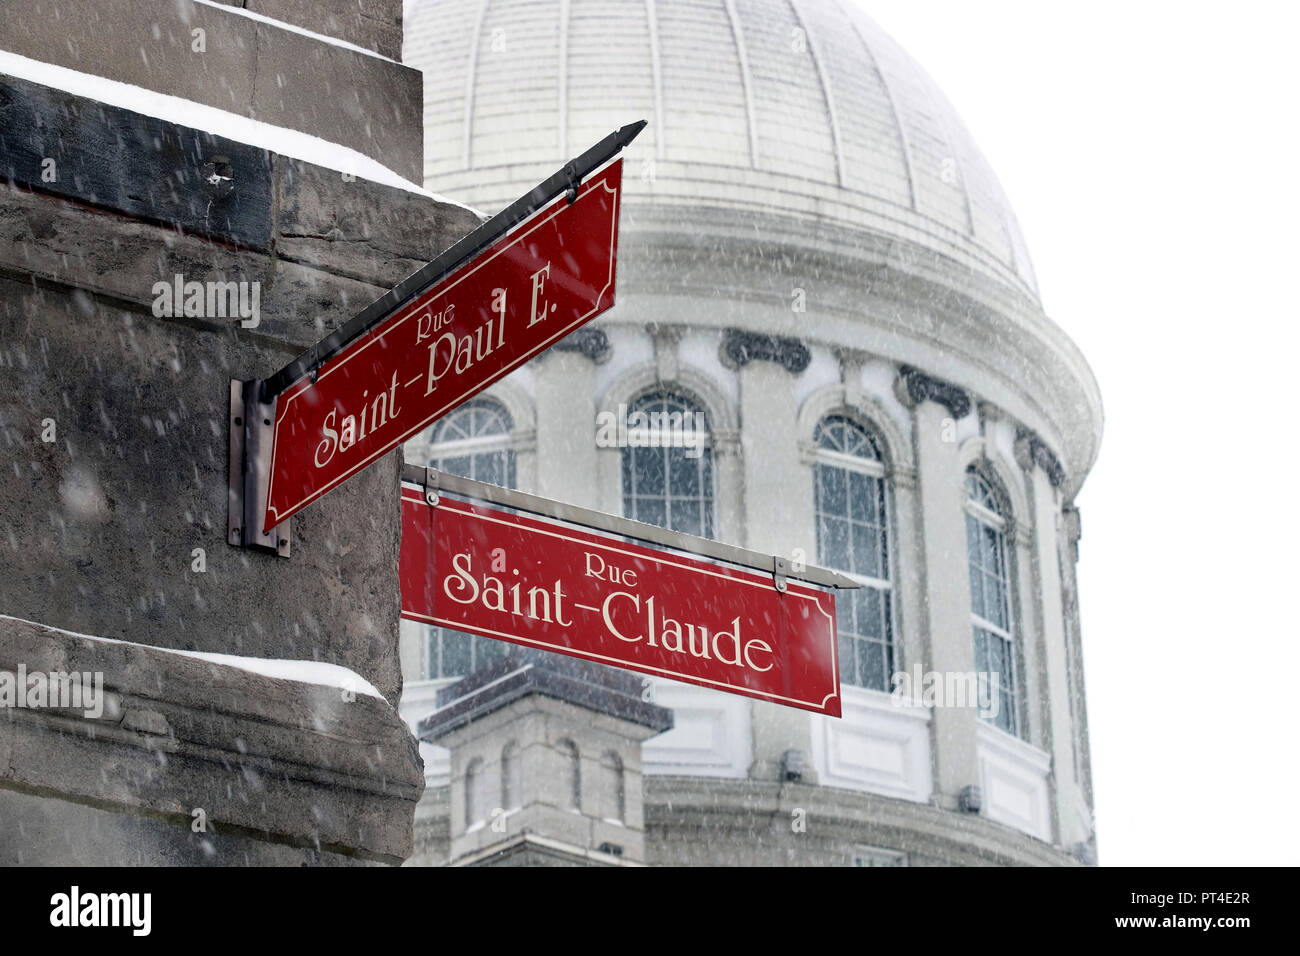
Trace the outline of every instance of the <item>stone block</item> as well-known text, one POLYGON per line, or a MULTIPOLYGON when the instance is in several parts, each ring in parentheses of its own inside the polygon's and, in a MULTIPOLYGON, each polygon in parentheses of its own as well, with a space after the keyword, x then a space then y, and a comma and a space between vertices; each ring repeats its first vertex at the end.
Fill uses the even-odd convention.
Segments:
MULTIPOLYGON (((145 0, 47 0, 38 11, 5 16, 4 49, 23 56, 185 99, 302 132, 351 147, 417 183, 422 177, 422 74, 403 65, 260 20, 228 8, 182 0, 161 4, 145 0), (76 24, 75 31, 55 27, 59 23, 76 24)), ((390 7, 384 6, 380 18, 359 17, 353 22, 374 24, 365 31, 392 53, 400 42, 400 26, 394 35, 390 7)))
MULTIPOLYGON (((124 702, 120 719, 41 709, 5 709, 7 758, 0 770, 0 806, 8 790, 54 794, 54 805, 88 805, 127 817, 148 817, 158 822, 146 853, 127 841, 106 841, 98 847, 102 863, 165 863, 194 849, 188 836, 198 809, 216 847, 230 834, 383 862, 398 862, 411 852, 411 817, 423 786, 411 736, 392 707, 371 695, 344 696, 340 688, 266 676, 246 669, 136 644, 100 640, 0 617, 0 668, 36 667, 93 673, 124 702)), ((46 837, 5 847, 0 839, 0 860, 11 860, 21 851, 44 863, 76 861, 75 851, 46 837)), ((132 829, 127 822, 100 822, 107 832, 120 835, 132 829)), ((57 812, 76 818, 74 810, 32 812, 38 822, 57 812)))
POLYGON ((244 5, 250 11, 270 17, 371 50, 385 57, 400 61, 402 53, 402 4, 393 0, 270 0, 248 0, 244 5))
POLYGON ((277 254, 315 267, 327 263, 330 269, 388 287, 406 277, 476 227, 482 219, 465 207, 433 203, 425 196, 361 180, 345 181, 339 172, 285 157, 280 160, 280 218, 277 254))
POLYGON ((228 381, 276 364, 258 359, 256 346, 118 309, 82 292, 37 287, 0 278, 0 322, 8 331, 0 350, 0 441, 12 466, 0 471, 0 511, 10 517, 0 545, 11 571, 0 577, 0 606, 9 614, 79 631, 168 647, 274 658, 322 660, 350 667, 375 684, 394 704, 400 692, 397 641, 400 601, 397 580, 400 449, 338 488, 294 519, 291 560, 226 545, 228 381), (55 442, 41 441, 46 421, 53 422, 55 442), (203 549, 204 571, 194 571, 195 549, 203 549))
POLYGON ((180 231, 209 236, 262 251, 269 249, 271 238, 272 175, 271 156, 266 150, 201 131, 184 128, 154 118, 11 77, 0 77, 0 176, 22 186, 161 223, 180 231))

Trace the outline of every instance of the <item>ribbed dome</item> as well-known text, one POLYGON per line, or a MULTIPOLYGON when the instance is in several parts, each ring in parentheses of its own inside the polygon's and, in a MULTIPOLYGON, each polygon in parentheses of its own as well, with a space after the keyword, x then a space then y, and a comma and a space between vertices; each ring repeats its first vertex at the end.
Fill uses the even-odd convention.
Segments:
POLYGON ((1038 299, 1032 267, 1018 224, 997 179, 948 101, 918 64, 849 0, 407 0, 405 61, 425 72, 425 172, 430 187, 492 212, 500 208, 570 157, 621 124, 644 117, 650 124, 630 150, 628 201, 739 208, 816 220, 916 243, 1038 299))

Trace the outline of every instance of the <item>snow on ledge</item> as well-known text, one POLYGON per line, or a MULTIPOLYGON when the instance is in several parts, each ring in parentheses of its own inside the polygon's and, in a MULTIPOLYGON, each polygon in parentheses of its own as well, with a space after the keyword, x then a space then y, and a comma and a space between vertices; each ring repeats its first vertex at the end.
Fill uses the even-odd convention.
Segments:
POLYGON ((268 659, 209 652, 188 651, 165 648, 117 639, 75 632, 39 622, 0 613, 0 619, 26 624, 74 637, 107 643, 136 646, 155 651, 203 660, 272 678, 356 692, 385 701, 383 695, 371 684, 351 669, 339 665, 317 661, 268 659))
POLYGON ((36 83, 181 126, 200 130, 383 185, 400 189, 480 214, 464 204, 433 193, 399 175, 374 159, 348 147, 300 131, 278 126, 190 100, 37 60, 0 50, 0 73, 36 83))
POLYGON ((193 2, 212 7, 271 25, 284 30, 309 37, 315 40, 356 52, 391 63, 398 62, 376 52, 332 36, 316 33, 305 28, 239 7, 234 7, 211 0, 193 0, 193 2))

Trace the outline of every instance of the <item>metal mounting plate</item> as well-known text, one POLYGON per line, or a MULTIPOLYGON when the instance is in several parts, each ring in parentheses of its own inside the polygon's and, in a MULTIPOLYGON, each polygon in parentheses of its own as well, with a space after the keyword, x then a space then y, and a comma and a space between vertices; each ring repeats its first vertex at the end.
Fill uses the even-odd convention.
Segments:
POLYGON ((230 384, 228 511, 228 544, 238 547, 251 547, 272 551, 285 558, 290 557, 291 519, 285 521, 265 533, 259 531, 266 509, 271 441, 273 433, 274 399, 268 404, 259 403, 260 382, 232 380, 230 384))

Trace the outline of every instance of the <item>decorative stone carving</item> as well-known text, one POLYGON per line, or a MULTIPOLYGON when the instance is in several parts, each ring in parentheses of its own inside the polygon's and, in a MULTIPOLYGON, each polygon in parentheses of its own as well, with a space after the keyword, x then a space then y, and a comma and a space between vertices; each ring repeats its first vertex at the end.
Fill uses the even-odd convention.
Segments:
POLYGON ((559 340, 552 348, 557 351, 581 353, 594 362, 598 364, 608 361, 612 351, 607 334, 601 329, 589 325, 578 329, 559 340))
POLYGON ((807 368, 811 360, 811 353, 803 343, 795 339, 730 329, 725 332, 721 349, 721 361, 729 368, 738 369, 756 360, 776 361, 792 374, 800 374, 807 368))
POLYGON ((966 392, 957 386, 947 382, 930 376, 914 368, 903 367, 896 382, 896 392, 899 399, 903 404, 912 407, 924 401, 934 401, 945 406, 956 420, 965 417, 971 409, 971 401, 966 392))
POLYGON ((1034 431, 1023 427, 1018 427, 1015 446, 1017 461, 1027 472, 1035 466, 1042 467, 1054 487, 1060 487, 1065 479, 1065 471, 1059 459, 1034 431))

